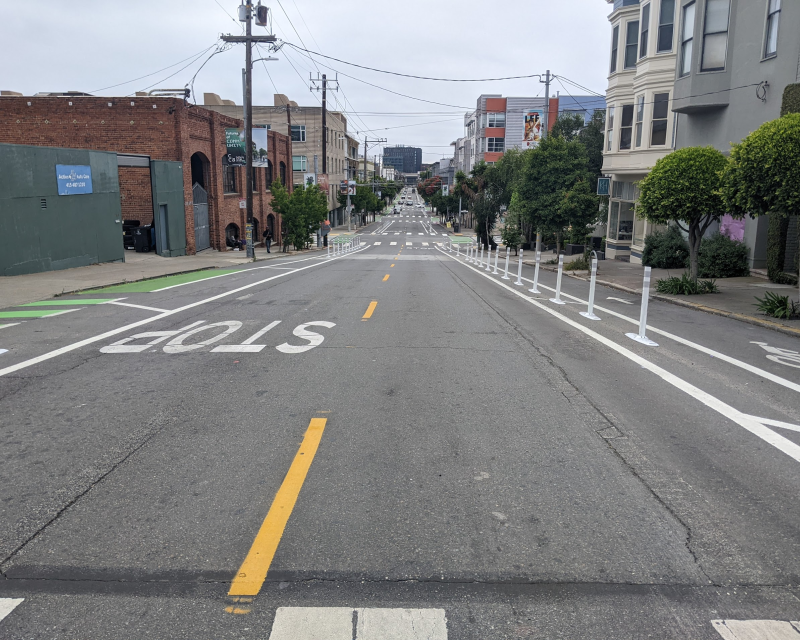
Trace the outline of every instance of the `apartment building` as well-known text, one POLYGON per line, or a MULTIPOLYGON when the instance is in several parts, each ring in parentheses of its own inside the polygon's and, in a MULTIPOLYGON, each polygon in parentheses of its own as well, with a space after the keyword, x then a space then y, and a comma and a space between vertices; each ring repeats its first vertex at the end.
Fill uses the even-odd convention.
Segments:
POLYGON ((605 0, 614 7, 609 17, 612 33, 607 95, 606 132, 603 171, 612 180, 607 231, 607 257, 612 258, 628 258, 633 262, 641 262, 645 236, 654 229, 654 225, 634 215, 639 193, 635 183, 644 178, 657 161, 675 148, 674 136, 676 117, 672 110, 677 44, 676 21, 676 0, 605 0))
POLYGON ((402 146, 386 147, 383 150, 383 164, 386 166, 392 166, 400 172, 407 173, 412 173, 419 172, 421 168, 422 158, 422 148, 402 146))
MULTIPOLYGON (((337 197, 339 181, 350 179, 354 158, 358 153, 358 142, 348 135, 348 122, 346 116, 336 111, 328 111, 326 115, 327 131, 322 130, 322 106, 302 107, 282 94, 275 94, 272 106, 253 106, 253 125, 262 125, 291 136, 292 146, 292 167, 295 185, 301 185, 306 173, 328 173, 328 196, 330 216, 338 221, 344 219, 337 197), (323 171, 323 138, 327 138, 327 165, 323 171)), ((222 100, 217 94, 205 93, 203 107, 233 117, 242 118, 243 107, 227 100, 222 100)))
MULTIPOLYGON (((800 82, 800 3, 777 0, 679 0, 678 57, 672 109, 677 117, 675 139, 677 148, 710 145, 725 153, 730 152, 730 143, 739 141, 765 122, 779 117, 783 93, 787 85, 800 82)), ((728 235, 746 242, 750 249, 751 269, 766 267, 767 221, 765 217, 736 221, 727 217, 721 221, 728 235)), ((793 270, 794 247, 786 255, 786 270, 793 270)), ((798 219, 795 215, 790 223, 795 227, 798 219)), ((797 238, 796 233, 790 233, 789 238, 797 238)))

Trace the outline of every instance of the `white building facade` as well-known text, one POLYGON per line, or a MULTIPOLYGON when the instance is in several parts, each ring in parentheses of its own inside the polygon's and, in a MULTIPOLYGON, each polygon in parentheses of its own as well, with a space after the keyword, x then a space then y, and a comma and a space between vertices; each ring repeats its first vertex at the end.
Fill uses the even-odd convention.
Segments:
POLYGON ((622 258, 640 264, 646 235, 654 230, 654 226, 636 215, 636 204, 639 194, 635 183, 643 179, 659 159, 674 150, 675 115, 672 111, 676 66, 677 0, 605 0, 614 7, 609 17, 612 29, 612 36, 607 95, 606 130, 603 171, 611 180, 606 253, 609 259, 622 258))

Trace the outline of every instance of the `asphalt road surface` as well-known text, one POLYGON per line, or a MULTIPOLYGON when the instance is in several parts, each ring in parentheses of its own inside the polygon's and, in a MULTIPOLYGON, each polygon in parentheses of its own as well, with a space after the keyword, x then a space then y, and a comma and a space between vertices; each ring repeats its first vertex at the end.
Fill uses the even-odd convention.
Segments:
POLYGON ((651 301, 647 336, 659 346, 646 346, 625 335, 637 331, 640 298, 597 287, 595 320, 585 319, 587 283, 565 278, 561 305, 551 302, 556 277, 543 271, 535 294, 529 267, 516 285, 517 265, 477 266, 419 208, 406 208, 361 231, 360 248, 347 254, 294 256, 152 291, 102 291, 59 299, 56 316, 0 319, 0 407, 0 638, 361 640, 529 639, 800 639, 800 551, 800 340, 773 331, 663 303, 651 301))

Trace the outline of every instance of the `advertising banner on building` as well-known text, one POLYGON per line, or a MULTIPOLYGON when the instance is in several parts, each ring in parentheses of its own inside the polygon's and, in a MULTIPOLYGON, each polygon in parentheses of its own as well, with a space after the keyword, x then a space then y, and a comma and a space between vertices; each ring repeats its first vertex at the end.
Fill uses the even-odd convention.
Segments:
POLYGON ((255 128, 252 130, 253 152, 253 167, 267 167, 269 163, 268 160, 268 129, 264 128, 255 128))
MULTIPOLYGON (((245 166, 246 162, 245 137, 243 129, 225 128, 226 142, 226 150, 225 163, 232 166, 245 166)), ((268 167, 268 130, 265 128, 256 128, 252 130, 253 150, 253 167, 268 167)))
POLYGON ((93 194, 91 167, 87 165, 56 165, 58 195, 93 194))
POLYGON ((536 147, 541 140, 542 135, 543 119, 542 111, 536 110, 527 110, 524 115, 524 128, 523 143, 526 148, 536 147))
POLYGON ((327 194, 329 190, 328 174, 324 174, 320 173, 322 174, 317 174, 317 184, 322 192, 327 194))
POLYGON ((449 185, 442 185, 442 195, 446 197, 449 196, 449 185))
POLYGON ((313 173, 304 173, 304 184, 306 188, 310 186, 312 186, 317 183, 316 182, 315 174, 313 173))

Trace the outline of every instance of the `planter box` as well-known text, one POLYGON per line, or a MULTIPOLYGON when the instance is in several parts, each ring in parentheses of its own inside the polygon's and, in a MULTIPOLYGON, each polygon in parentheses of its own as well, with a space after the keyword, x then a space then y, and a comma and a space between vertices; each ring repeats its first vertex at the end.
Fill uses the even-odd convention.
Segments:
POLYGON ((536 244, 527 243, 523 243, 521 246, 522 250, 525 251, 530 251, 535 245, 536 244))
POLYGON ((570 244, 566 244, 565 247, 564 255, 568 256, 581 255, 584 253, 585 245, 570 244))

